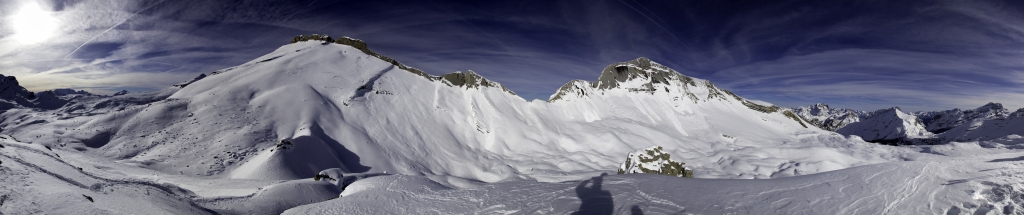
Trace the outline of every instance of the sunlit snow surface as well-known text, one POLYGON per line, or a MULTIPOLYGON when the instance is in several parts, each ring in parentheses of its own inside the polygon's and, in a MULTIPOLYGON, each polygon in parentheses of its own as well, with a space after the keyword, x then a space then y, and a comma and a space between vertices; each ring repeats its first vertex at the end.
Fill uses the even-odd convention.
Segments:
POLYGON ((922 147, 884 146, 807 126, 777 113, 756 112, 730 96, 713 97, 706 81, 694 78, 697 84, 663 83, 657 86, 669 91, 631 92, 625 88, 643 85, 645 80, 629 80, 610 90, 582 89, 588 95, 571 95, 556 101, 526 101, 497 87, 462 88, 407 72, 349 46, 301 42, 195 82, 182 89, 81 100, 75 106, 49 111, 14 109, 0 114, 4 148, 0 148, 0 212, 6 214, 41 213, 70 214, 194 214, 198 213, 275 214, 290 209, 287 213, 417 214, 570 213, 575 211, 624 213, 765 214, 921 214, 945 213, 950 210, 971 213, 981 210, 1020 212, 1021 186, 1016 166, 1021 164, 1020 135, 1010 135, 985 141, 922 147), (602 173, 613 173, 629 152, 657 145, 694 170, 698 180, 638 174, 598 176, 602 173), (348 171, 344 190, 330 181, 312 181, 313 175, 329 167, 348 171), (288 140, 291 146, 277 147, 281 140, 288 140))

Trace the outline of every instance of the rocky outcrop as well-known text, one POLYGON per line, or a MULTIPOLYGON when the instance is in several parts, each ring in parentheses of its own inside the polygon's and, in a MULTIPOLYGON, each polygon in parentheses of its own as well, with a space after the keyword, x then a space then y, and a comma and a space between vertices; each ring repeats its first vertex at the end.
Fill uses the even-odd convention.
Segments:
POLYGON ((620 166, 618 170, 618 174, 634 174, 638 173, 657 174, 679 177, 694 178, 693 171, 685 168, 685 163, 672 160, 670 154, 664 152, 661 146, 645 148, 635 152, 629 153, 625 161, 620 166))
POLYGON ((205 74, 201 74, 191 80, 177 84, 173 85, 174 87, 183 88, 195 82, 203 79, 207 77, 207 75, 205 74))
POLYGON ((671 81, 676 81, 696 87, 695 81, 691 78, 681 74, 672 69, 656 63, 653 63, 650 59, 642 57, 634 60, 610 65, 603 70, 597 81, 592 83, 592 87, 599 89, 610 89, 619 87, 620 83, 631 80, 640 79, 646 82, 639 87, 632 88, 633 91, 655 91, 655 84, 667 84, 671 81))
POLYGON ((4 110, 17 107, 21 107, 34 106, 29 100, 35 99, 36 95, 23 87, 22 87, 14 76, 6 76, 0 75, 0 100, 4 101, 0 105, 0 109, 4 110))
MULTIPOLYGON (((581 80, 574 80, 564 85, 554 94, 549 98, 549 102, 557 101, 565 98, 569 95, 584 96, 590 92, 595 91, 617 89, 624 89, 631 92, 641 92, 652 93, 659 90, 668 92, 672 92, 673 89, 678 90, 683 94, 695 101, 699 99, 691 92, 688 87, 697 87, 697 81, 690 77, 683 75, 672 69, 654 62, 649 59, 641 57, 630 61, 613 64, 608 66, 604 69, 596 82, 589 82, 581 80)), ((710 86, 709 90, 722 94, 706 80, 702 85, 710 86)))
POLYGON ((502 85, 496 82, 491 81, 479 75, 472 71, 467 71, 463 73, 458 72, 450 73, 440 76, 447 83, 452 86, 456 86, 470 88, 477 88, 481 86, 501 88, 503 90, 513 95, 516 94, 502 85))
POLYGON ((844 108, 832 108, 828 105, 823 103, 819 103, 814 105, 805 107, 799 107, 791 109, 791 111, 811 124, 824 130, 836 131, 851 123, 854 123, 860 121, 861 116, 865 115, 865 112, 844 108))

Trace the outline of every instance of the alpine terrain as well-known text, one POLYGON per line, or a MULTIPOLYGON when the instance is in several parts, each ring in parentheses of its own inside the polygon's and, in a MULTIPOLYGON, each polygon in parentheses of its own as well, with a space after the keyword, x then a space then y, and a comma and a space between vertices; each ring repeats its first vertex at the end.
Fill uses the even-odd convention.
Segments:
POLYGON ((291 43, 246 63, 206 74, 155 92, 124 92, 109 96, 65 89, 32 93, 19 85, 15 77, 0 76, 0 213, 9 214, 561 214, 573 213, 722 214, 1009 214, 1024 213, 1024 179, 1018 177, 1024 157, 1024 109, 1012 112, 995 102, 974 110, 907 113, 897 107, 873 111, 830 108, 825 104, 796 108, 785 108, 749 100, 702 79, 688 76, 644 57, 616 63, 594 72, 595 80, 573 80, 555 91, 548 100, 525 100, 501 84, 468 70, 436 76, 372 51, 365 42, 355 39, 316 35, 295 37, 291 43))

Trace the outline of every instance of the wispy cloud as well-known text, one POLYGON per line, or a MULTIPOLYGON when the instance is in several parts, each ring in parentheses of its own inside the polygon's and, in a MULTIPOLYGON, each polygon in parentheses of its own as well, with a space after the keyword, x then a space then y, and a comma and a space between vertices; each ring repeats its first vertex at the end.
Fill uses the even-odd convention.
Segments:
MULTIPOLYGON (((61 24, 57 36, 41 44, 23 45, 11 38, 12 30, 1 24, 0 30, 0 74, 15 75, 32 91, 59 87, 88 88, 108 92, 123 89, 156 89, 191 78, 197 74, 237 65, 278 48, 296 34, 324 33, 363 39, 376 51, 435 75, 458 71, 473 70, 512 89, 527 99, 544 99, 572 79, 594 80, 606 65, 645 56, 694 77, 709 79, 741 95, 789 107, 820 102, 866 110, 895 106, 911 110, 929 110, 976 107, 992 100, 1013 107, 1024 106, 1021 85, 1024 80, 1024 29, 1023 5, 1010 1, 910 1, 906 2, 822 1, 753 2, 715 1, 658 2, 624 0, 568 1, 458 2, 309 0, 305 1, 267 0, 206 1, 202 0, 148 1, 40 1, 61 24)), ((21 2, 0 1, 0 14, 11 14, 21 2)), ((9 23, 12 18, 0 15, 0 22, 9 23)))
POLYGON ((779 105, 798 106, 818 102, 828 102, 839 106, 869 110, 893 106, 900 106, 908 110, 936 110, 956 108, 973 108, 989 102, 1000 102, 1012 107, 1024 107, 1024 88, 1020 88, 1020 72, 1014 72, 1011 68, 1024 68, 1024 63, 1008 58, 990 58, 964 57, 927 53, 880 50, 846 49, 799 56, 789 57, 774 61, 759 63, 727 69, 712 76, 715 80, 728 80, 718 85, 737 90, 740 94, 771 101, 779 105))

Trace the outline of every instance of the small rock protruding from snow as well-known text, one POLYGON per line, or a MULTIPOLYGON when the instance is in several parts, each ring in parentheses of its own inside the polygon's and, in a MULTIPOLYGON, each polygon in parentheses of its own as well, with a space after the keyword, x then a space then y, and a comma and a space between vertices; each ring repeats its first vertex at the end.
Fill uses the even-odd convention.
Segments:
POLYGON ((124 95, 130 93, 126 90, 122 90, 120 91, 115 93, 111 96, 119 96, 124 95))
POLYGON ((343 187, 344 175, 344 171, 339 168, 331 168, 320 171, 317 175, 314 176, 314 180, 321 181, 321 180, 333 183, 339 186, 339 187, 343 187))
POLYGON ((626 174, 643 173, 669 175, 671 176, 693 178, 693 171, 685 168, 685 163, 672 160, 670 154, 663 152, 663 149, 661 146, 651 147, 630 153, 624 163, 621 164, 617 174, 626 174))
MULTIPOLYGON (((293 145, 290 140, 286 139, 282 139, 277 145, 276 143, 276 148, 279 149, 286 150, 292 147, 293 145)), ((191 117, 191 112, 190 115, 191 117)))
POLYGON ((196 77, 188 81, 173 85, 174 87, 183 88, 195 82, 203 79, 207 77, 207 75, 205 74, 201 74, 196 77))
POLYGON ((328 169, 325 169, 317 174, 323 176, 321 177, 333 181, 338 180, 344 177, 344 171, 339 168, 332 168, 328 169))

